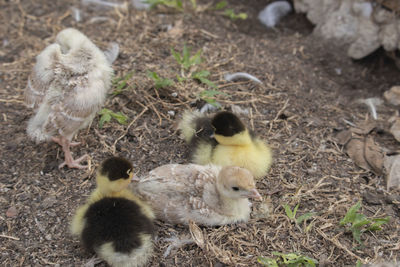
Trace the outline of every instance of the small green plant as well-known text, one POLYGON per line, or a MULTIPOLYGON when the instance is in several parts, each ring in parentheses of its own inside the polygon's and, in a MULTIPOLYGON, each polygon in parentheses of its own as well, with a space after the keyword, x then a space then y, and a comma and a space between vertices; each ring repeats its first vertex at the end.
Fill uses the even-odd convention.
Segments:
POLYGON ((100 117, 99 122, 99 128, 102 128, 104 124, 104 123, 108 122, 113 118, 117 120, 119 124, 127 124, 128 117, 121 112, 118 112, 116 113, 106 108, 103 108, 99 113, 100 117))
POLYGON ((214 10, 219 10, 224 8, 228 5, 227 1, 223 0, 225 1, 221 1, 216 4, 214 8, 214 10))
POLYGON ((150 8, 153 8, 157 6, 158 5, 163 5, 177 10, 183 12, 184 8, 183 9, 183 4, 182 0, 147 0, 144 2, 150 4, 150 8))
MULTIPOLYGON (((203 71, 199 71, 191 74, 192 79, 199 81, 199 82, 207 85, 213 88, 217 88, 216 84, 212 82, 208 79, 207 78, 210 74, 210 72, 205 70, 201 70, 203 71)), ((222 94, 220 91, 219 94, 222 94)))
POLYGON ((197 53, 192 56, 190 55, 191 49, 186 46, 186 44, 185 44, 182 51, 182 55, 178 52, 171 48, 171 52, 178 64, 180 64, 183 69, 183 70, 187 70, 191 67, 195 65, 200 64, 202 60, 201 57, 202 50, 201 49, 196 52, 197 53))
POLYGON ((218 108, 222 107, 220 103, 216 101, 215 96, 218 95, 222 95, 227 96, 227 94, 216 90, 205 90, 201 92, 200 91, 199 97, 203 100, 207 102, 207 103, 212 105, 218 108))
POLYGON ((155 83, 155 87, 158 89, 174 85, 174 81, 171 80, 167 78, 163 78, 159 76, 156 72, 152 72, 148 71, 147 74, 148 77, 152 79, 155 83))
POLYGON ((258 262, 269 267, 278 267, 282 266, 295 267, 305 266, 303 267, 315 267, 318 263, 318 261, 312 258, 302 255, 295 253, 290 253, 286 254, 278 252, 272 252, 273 255, 278 257, 272 258, 267 258, 259 256, 257 259, 258 262))
POLYGON ((361 267, 362 266, 362 262, 359 260, 357 260, 356 265, 355 267, 361 267))
POLYGON ((114 96, 115 96, 121 93, 128 88, 127 84, 130 78, 133 76, 134 72, 133 71, 128 73, 124 76, 113 79, 112 83, 112 87, 115 88, 111 94, 114 96))
POLYGON ((363 214, 358 212, 361 207, 361 200, 360 200, 348 210, 344 218, 340 222, 339 224, 344 227, 348 230, 352 232, 353 237, 361 246, 363 243, 361 240, 361 233, 368 231, 377 231, 382 230, 381 226, 389 221, 391 217, 379 218, 375 218, 369 219, 363 214))
POLYGON ((292 211, 289 205, 285 204, 283 205, 284 209, 287 216, 290 220, 297 224, 301 224, 304 220, 305 221, 315 215, 315 213, 310 212, 302 215, 297 218, 296 217, 297 212, 299 205, 299 204, 296 205, 292 211))
POLYGON ((224 11, 224 15, 228 17, 233 20, 235 20, 239 19, 244 20, 248 18, 246 17, 248 17, 246 13, 238 13, 237 15, 233 9, 227 9, 224 11))

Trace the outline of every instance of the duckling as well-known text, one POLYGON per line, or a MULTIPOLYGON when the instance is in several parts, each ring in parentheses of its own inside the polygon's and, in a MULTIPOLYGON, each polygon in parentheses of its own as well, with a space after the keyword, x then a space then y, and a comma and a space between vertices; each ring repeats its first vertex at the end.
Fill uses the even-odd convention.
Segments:
POLYGON ((237 116, 230 112, 224 111, 218 112, 211 118, 199 112, 194 112, 186 111, 183 116, 178 126, 185 140, 191 147, 191 156, 194 163, 203 165, 211 163, 223 166, 232 165, 245 168, 252 172, 255 178, 258 179, 266 175, 272 163, 272 153, 267 144, 248 130, 244 124, 237 116))
POLYGON ((96 177, 97 187, 90 196, 86 204, 80 207, 77 211, 72 221, 71 228, 71 233, 75 236, 80 237, 84 247, 90 252, 94 252, 111 266, 126 267, 137 267, 145 265, 152 254, 153 248, 152 238, 154 231, 153 221, 154 215, 150 207, 140 200, 127 188, 133 175, 132 165, 125 159, 116 157, 112 157, 104 161, 101 165, 96 177))
POLYGON ((93 119, 97 111, 101 108, 105 101, 107 93, 111 85, 111 79, 113 71, 103 52, 82 33, 75 29, 69 28, 60 32, 56 37, 56 42, 45 48, 36 58, 36 63, 31 72, 25 91, 25 102, 27 106, 36 109, 36 114, 29 120, 27 131, 29 137, 38 143, 51 140, 61 145, 65 155, 65 161, 59 167, 61 168, 66 165, 71 168, 87 168, 79 163, 87 158, 87 154, 74 160, 70 151, 70 146, 76 146, 80 143, 70 142, 80 129, 89 125, 93 119))
POLYGON ((137 195, 146 201, 151 206, 155 213, 157 218, 175 224, 187 224, 191 220, 198 224, 208 226, 221 225, 248 221, 250 214, 250 203, 248 198, 263 199, 256 188, 253 176, 248 170, 234 166, 226 166, 187 164, 188 165, 176 164, 167 164, 159 167, 151 171, 147 176, 140 178, 133 188, 137 195))

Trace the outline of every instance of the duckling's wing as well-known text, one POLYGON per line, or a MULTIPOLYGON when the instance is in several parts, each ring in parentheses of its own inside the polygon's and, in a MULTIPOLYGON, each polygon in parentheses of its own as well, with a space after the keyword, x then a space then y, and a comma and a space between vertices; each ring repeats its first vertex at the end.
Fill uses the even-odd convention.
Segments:
POLYGON ((54 79, 54 71, 55 63, 59 60, 61 53, 60 46, 57 44, 52 44, 47 47, 37 56, 35 65, 32 69, 32 71, 28 79, 27 85, 25 89, 25 104, 29 107, 36 108, 42 103, 45 96, 51 84, 54 79))
POLYGON ((44 131, 47 133, 53 133, 55 132, 68 138, 72 138, 76 131, 90 123, 96 113, 100 108, 104 102, 109 85, 109 79, 112 70, 106 68, 103 70, 94 66, 84 65, 75 57, 80 57, 89 61, 90 57, 84 50, 82 55, 68 55, 61 59, 56 65, 54 71, 55 77, 49 88, 46 99, 50 109, 47 121, 44 125, 44 131))

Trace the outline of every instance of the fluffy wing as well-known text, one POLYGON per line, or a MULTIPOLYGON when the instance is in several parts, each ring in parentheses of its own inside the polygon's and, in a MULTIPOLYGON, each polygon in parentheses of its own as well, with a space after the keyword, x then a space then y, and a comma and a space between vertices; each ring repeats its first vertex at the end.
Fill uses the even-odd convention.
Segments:
POLYGON ((200 215, 207 217, 212 213, 212 208, 209 206, 204 198, 204 195, 216 196, 215 185, 215 178, 219 171, 219 167, 202 166, 191 164, 186 165, 172 164, 168 164, 157 168, 150 172, 148 176, 142 178, 136 186, 134 190, 146 200, 150 203, 159 218, 175 223, 187 223, 189 219, 194 219, 193 216, 200 215))
POLYGON ((54 78, 54 64, 59 60, 61 53, 60 46, 57 44, 52 44, 47 47, 38 55, 36 59, 36 63, 28 79, 27 85, 25 89, 25 102, 27 106, 32 108, 36 108, 42 103, 48 89, 50 85, 54 78))

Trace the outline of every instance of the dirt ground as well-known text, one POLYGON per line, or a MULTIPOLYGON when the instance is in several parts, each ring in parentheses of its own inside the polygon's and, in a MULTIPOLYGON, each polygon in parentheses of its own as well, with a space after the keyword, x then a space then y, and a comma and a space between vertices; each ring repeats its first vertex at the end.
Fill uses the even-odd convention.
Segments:
MULTIPOLYGON (((380 95, 399 81, 399 70, 380 51, 357 63, 345 57, 345 49, 331 42, 325 43, 311 35, 312 27, 302 15, 291 14, 275 29, 266 29, 256 19, 258 12, 268 1, 229 1, 229 6, 250 16, 246 21, 233 21, 214 10, 176 12, 170 9, 158 9, 149 11, 100 9, 80 5, 80 1, 0 0, 0 114, 0 149, 1 153, 0 184, 0 266, 83 266, 91 257, 68 232, 69 222, 76 208, 83 203, 95 186, 94 174, 99 163, 112 154, 127 157, 132 161, 139 176, 162 164, 188 162, 188 149, 176 130, 176 122, 184 110, 196 107, 199 92, 211 88, 190 80, 178 84, 175 77, 181 70, 171 54, 171 47, 181 52, 185 43, 195 51, 201 48, 203 60, 196 70, 210 70, 211 78, 226 95, 218 96, 218 100, 227 111, 234 105, 251 110, 245 122, 270 144, 274 151, 274 161, 270 174, 256 184, 266 200, 263 205, 256 204, 249 223, 202 229, 207 244, 203 249, 194 244, 186 245, 163 258, 170 237, 188 238, 189 230, 183 226, 174 226, 158 221, 154 256, 148 266, 257 266, 257 256, 271 257, 273 252, 296 252, 317 259, 321 266, 355 266, 357 260, 367 263, 383 259, 400 262, 400 229, 399 202, 393 201, 398 195, 385 191, 385 178, 356 167, 333 137, 336 132, 349 127, 345 120, 354 123, 364 121, 369 115, 367 107, 356 103, 357 99, 380 95), (112 121, 99 128, 97 116, 90 129, 80 131, 77 139, 85 144, 73 150, 75 156, 89 153, 89 170, 57 169, 64 158, 60 147, 53 143, 36 144, 27 138, 25 125, 34 112, 23 105, 23 92, 36 55, 54 40, 55 34, 67 27, 74 27, 82 31, 104 50, 112 40, 120 45, 121 53, 113 65, 116 78, 134 72, 121 94, 107 98, 106 108, 126 114, 131 127, 112 121), (390 223, 377 232, 366 232, 361 235, 365 247, 360 247, 339 223, 349 208, 362 198, 362 213, 372 218, 390 216, 390 223), (283 208, 284 203, 292 207, 299 203, 298 214, 316 212, 312 218, 298 227, 289 220, 283 208), (262 86, 248 81, 225 82, 224 73, 247 72, 262 80, 262 86), (175 80, 175 86, 156 90, 153 81, 146 74, 149 70, 175 80), (71 5, 82 10, 82 21, 76 22, 72 16, 71 5)), ((378 108, 379 123, 385 127, 395 108, 385 105, 378 108)), ((399 150, 399 145, 385 132, 374 135, 391 150, 399 150)))

